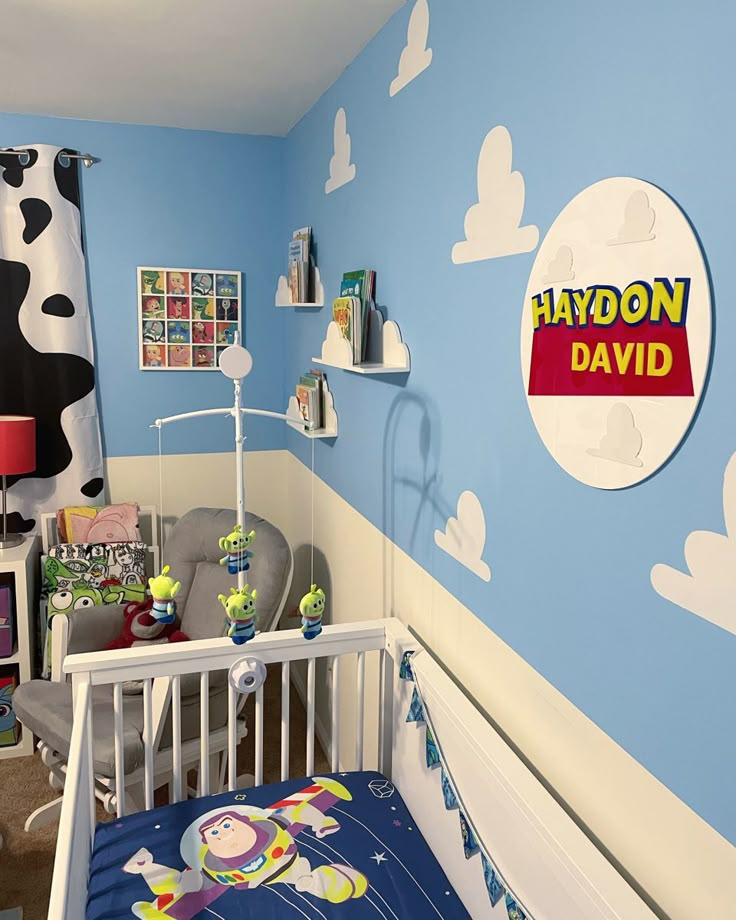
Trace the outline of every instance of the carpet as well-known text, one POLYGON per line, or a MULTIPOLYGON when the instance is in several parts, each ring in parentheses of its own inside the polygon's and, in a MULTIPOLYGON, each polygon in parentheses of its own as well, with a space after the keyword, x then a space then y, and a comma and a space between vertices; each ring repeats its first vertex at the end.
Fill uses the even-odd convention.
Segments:
MULTIPOLYGON (((4 845, 0 852, 0 911, 18 906, 23 908, 23 920, 46 920, 58 825, 53 825, 31 833, 24 832, 24 821, 32 811, 58 796, 48 783, 48 771, 37 753, 32 756, 0 761, 0 833, 4 838, 4 845)), ((264 687, 264 782, 280 781, 280 725, 281 687, 280 666, 269 668, 269 675, 264 687)), ((290 776, 297 777, 306 774, 306 713, 292 685, 290 697, 290 776)), ((254 773, 254 741, 252 732, 241 743, 238 753, 238 773, 254 773)), ((315 740, 315 776, 330 770, 319 743, 315 740)), ((254 699, 250 697, 245 708, 249 726, 253 726, 254 699)), ((166 804, 166 788, 157 792, 156 805, 166 804)), ((98 820, 111 820, 98 803, 98 820)))

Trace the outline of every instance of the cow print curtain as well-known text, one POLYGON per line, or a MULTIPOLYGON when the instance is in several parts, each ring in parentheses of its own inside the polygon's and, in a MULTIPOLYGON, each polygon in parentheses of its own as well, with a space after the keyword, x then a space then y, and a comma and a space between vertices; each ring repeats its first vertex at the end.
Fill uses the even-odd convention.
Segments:
POLYGON ((9 529, 17 533, 39 530, 40 513, 70 505, 91 504, 103 498, 102 458, 95 384, 94 361, 81 224, 78 161, 65 158, 60 148, 38 145, 26 148, 30 155, 25 161, 16 154, 0 153, 0 414, 26 414, 37 419, 37 467, 35 472, 19 477, 8 477, 9 529))

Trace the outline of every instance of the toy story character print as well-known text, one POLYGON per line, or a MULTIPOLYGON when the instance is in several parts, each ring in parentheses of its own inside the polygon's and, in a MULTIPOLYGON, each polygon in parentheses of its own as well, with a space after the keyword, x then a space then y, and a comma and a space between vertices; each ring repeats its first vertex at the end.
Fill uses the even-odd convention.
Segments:
POLYGON ((234 345, 240 326, 240 306, 241 279, 239 272, 220 272, 196 269, 154 268, 138 268, 139 324, 139 369, 171 369, 216 370, 219 356, 216 346, 234 345))
POLYGON ((217 323, 217 344, 226 346, 234 344, 235 336, 238 328, 236 323, 217 323))
POLYGON ((156 367, 160 368, 164 366, 164 346, 157 344, 145 344, 143 351, 143 361, 145 366, 153 368, 156 367))
POLYGON ((215 320, 215 306, 213 297, 193 297, 192 302, 193 318, 204 320, 215 320))
POLYGON ((216 296, 229 298, 237 296, 238 292, 238 279, 236 275, 232 274, 217 274, 216 279, 216 296))
POLYGON ((142 303, 142 311, 144 319, 152 320, 153 319, 162 319, 164 316, 164 311, 163 298, 156 296, 144 296, 142 303))
POLYGON ((190 334, 188 324, 181 322, 169 322, 167 333, 169 343, 179 343, 183 344, 188 342, 190 334))
POLYGON ((150 344, 159 343, 164 340, 164 324, 160 321, 144 321, 143 326, 143 340, 144 344, 150 344))
POLYGON ((168 367, 191 367, 191 347, 184 345, 178 344, 168 346, 168 367))
POLYGON ((216 316, 218 321, 233 321, 237 320, 238 314, 238 303, 237 299, 231 298, 217 298, 216 303, 216 316))
POLYGON ((165 293, 164 276, 163 272, 157 271, 144 271, 142 274, 142 290, 144 294, 151 294, 156 295, 165 293))
POLYGON ((167 274, 167 292, 171 295, 189 295, 189 273, 184 271, 169 271, 167 274))
POLYGON ((355 868, 337 862, 313 867, 308 858, 300 853, 297 838, 307 828, 320 839, 340 831, 340 823, 326 812, 340 802, 352 800, 350 792, 335 779, 315 777, 309 786, 265 809, 239 804, 217 808, 201 816, 188 827, 181 838, 180 853, 186 867, 180 870, 157 864, 152 853, 144 848, 137 850, 122 867, 124 872, 142 876, 155 898, 151 901, 138 901, 130 907, 134 917, 191 920, 230 889, 243 893, 261 886, 287 885, 302 893, 337 905, 365 895, 369 884, 367 877, 355 868))
POLYGON ((205 367, 212 367, 214 364, 214 348, 207 346, 195 346, 193 349, 193 358, 194 366, 198 368, 205 367))
POLYGON ((213 291, 213 276, 210 274, 201 272, 197 272, 192 275, 192 285, 191 290, 193 295, 198 295, 206 297, 213 291))
POLYGON ((168 318, 177 320, 190 318, 190 312, 189 299, 184 297, 172 296, 167 297, 167 314, 168 318))
POLYGON ((198 322, 194 321, 192 328, 193 343, 198 344, 214 344, 215 336, 215 324, 211 322, 198 322))

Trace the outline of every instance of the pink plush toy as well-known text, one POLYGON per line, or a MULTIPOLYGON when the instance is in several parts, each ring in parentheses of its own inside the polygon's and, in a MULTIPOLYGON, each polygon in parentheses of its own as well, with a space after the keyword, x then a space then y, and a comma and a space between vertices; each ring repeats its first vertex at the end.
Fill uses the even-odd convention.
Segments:
POLYGON ((187 641, 189 637, 180 630, 175 623, 167 624, 162 623, 151 615, 151 601, 141 604, 130 603, 126 606, 124 612, 125 621, 122 633, 114 640, 107 645, 105 649, 114 650, 128 648, 139 643, 150 642, 162 643, 187 641))

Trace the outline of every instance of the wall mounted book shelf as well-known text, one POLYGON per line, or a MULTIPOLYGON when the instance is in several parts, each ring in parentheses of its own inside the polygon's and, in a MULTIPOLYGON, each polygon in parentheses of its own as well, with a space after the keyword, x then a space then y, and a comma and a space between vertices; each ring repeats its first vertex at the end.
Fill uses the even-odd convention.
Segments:
POLYGON ((321 439, 336 438, 338 434, 338 420, 334 405, 334 399, 327 382, 323 377, 322 383, 323 413, 323 424, 319 429, 311 430, 305 429, 304 422, 300 415, 299 406, 296 396, 291 396, 287 410, 287 424, 308 439, 321 439))
POLYGON ((315 363, 365 375, 398 374, 408 374, 410 370, 410 355, 408 347, 403 341, 398 324, 392 320, 385 321, 381 312, 373 307, 370 312, 368 330, 368 341, 365 361, 358 364, 353 363, 352 346, 342 334, 339 326, 333 320, 329 324, 326 337, 323 343, 320 356, 312 359, 315 363))

